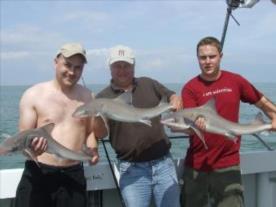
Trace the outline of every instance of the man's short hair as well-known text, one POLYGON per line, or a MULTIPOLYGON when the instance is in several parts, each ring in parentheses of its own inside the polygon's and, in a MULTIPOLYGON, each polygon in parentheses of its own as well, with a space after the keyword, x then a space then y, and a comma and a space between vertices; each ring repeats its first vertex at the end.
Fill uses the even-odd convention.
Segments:
POLYGON ((220 41, 216 38, 211 36, 207 36, 209 37, 206 37, 200 40, 197 45, 197 55, 198 53, 199 47, 205 45, 211 45, 216 47, 220 54, 222 51, 222 49, 220 41))

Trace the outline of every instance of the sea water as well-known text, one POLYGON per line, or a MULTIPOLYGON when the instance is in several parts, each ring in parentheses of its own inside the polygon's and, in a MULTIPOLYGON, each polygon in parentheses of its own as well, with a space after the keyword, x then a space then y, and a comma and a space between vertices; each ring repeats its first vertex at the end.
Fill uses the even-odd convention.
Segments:
MULTIPOLYGON (((0 91, 0 143, 3 138, 2 134, 9 134, 11 135, 17 133, 18 130, 19 104, 20 99, 23 93, 29 86, 1 86, 0 91)), ((0 169, 5 169, 23 167, 25 159, 21 154, 17 154, 13 155, 5 156, 0 156, 0 169)), ((256 138, 250 135, 245 135, 242 139, 241 151, 261 151, 267 150, 256 138)), ((179 138, 177 139, 171 139, 172 145, 171 151, 174 158, 183 158, 186 150, 189 144, 187 138, 179 138)), ((258 111, 256 107, 251 105, 242 103, 240 113, 240 123, 248 123, 253 120, 258 111)), ((254 85, 266 96, 275 103, 276 101, 276 83, 255 83, 254 85)), ((276 133, 271 133, 270 135, 261 137, 272 147, 270 148, 276 149, 276 133)), ((182 84, 172 83, 174 84, 164 84, 169 88, 179 94, 182 88, 182 84)), ((97 93, 107 85, 99 84, 93 84, 86 87, 90 88, 94 93, 97 93)), ((99 145, 100 159, 102 161, 106 161, 106 156, 103 149, 102 144, 99 145)), ((106 145, 109 155, 113 159, 115 159, 115 154, 108 142, 106 145)), ((169 130, 166 130, 170 136, 179 135, 181 134, 171 134, 169 130)), ((34 99, 37 97, 33 97, 34 99)))

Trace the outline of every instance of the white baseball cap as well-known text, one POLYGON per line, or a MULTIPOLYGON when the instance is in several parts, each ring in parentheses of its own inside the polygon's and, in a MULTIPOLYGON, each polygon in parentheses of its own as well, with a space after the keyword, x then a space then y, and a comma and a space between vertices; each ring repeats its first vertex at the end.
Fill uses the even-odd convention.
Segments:
POLYGON ((116 45, 118 46, 113 47, 110 49, 110 53, 108 61, 109 65, 110 65, 116 62, 121 61, 127 62, 131 64, 134 64, 135 62, 135 57, 133 51, 133 50, 126 46, 120 45, 116 45))
POLYGON ((68 58, 74 55, 78 54, 82 55, 85 60, 86 63, 87 61, 86 52, 82 45, 78 43, 66 43, 68 44, 64 44, 59 50, 58 49, 57 56, 61 54, 66 58, 68 58))

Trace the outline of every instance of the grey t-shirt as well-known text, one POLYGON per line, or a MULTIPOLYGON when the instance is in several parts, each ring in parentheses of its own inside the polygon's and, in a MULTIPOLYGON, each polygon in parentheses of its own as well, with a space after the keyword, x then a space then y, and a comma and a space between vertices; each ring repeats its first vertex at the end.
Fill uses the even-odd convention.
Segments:
MULTIPOLYGON (((148 126, 142 123, 128 123, 109 120, 108 123, 110 130, 110 137, 111 144, 117 154, 118 159, 134 162, 142 162, 157 159, 167 154, 171 146, 171 144, 160 121, 160 116, 152 119, 152 127, 148 126)), ((132 103, 134 107, 145 108, 150 108, 158 105, 163 96, 169 97, 175 93, 168 89, 157 81, 146 77, 142 77, 140 78, 134 78, 133 83, 134 87, 132 91, 132 103)), ((124 92, 124 90, 117 88, 111 81, 110 85, 97 94, 96 98, 114 98, 124 92)))

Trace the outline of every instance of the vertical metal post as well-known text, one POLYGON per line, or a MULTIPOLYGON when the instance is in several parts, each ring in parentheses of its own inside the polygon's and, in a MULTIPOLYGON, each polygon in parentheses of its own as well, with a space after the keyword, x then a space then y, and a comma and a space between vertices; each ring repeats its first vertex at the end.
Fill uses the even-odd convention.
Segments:
POLYGON ((229 22, 229 18, 230 18, 232 12, 232 8, 231 5, 228 5, 226 16, 224 26, 222 35, 221 40, 221 48, 223 49, 225 39, 226 35, 229 22))
POLYGON ((109 165, 114 181, 117 189, 117 191, 119 195, 121 201, 122 207, 126 207, 123 197, 121 193, 121 191, 119 187, 118 181, 115 175, 111 162, 110 158, 105 145, 105 141, 102 139, 101 139, 104 149, 109 165))

